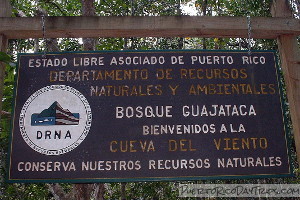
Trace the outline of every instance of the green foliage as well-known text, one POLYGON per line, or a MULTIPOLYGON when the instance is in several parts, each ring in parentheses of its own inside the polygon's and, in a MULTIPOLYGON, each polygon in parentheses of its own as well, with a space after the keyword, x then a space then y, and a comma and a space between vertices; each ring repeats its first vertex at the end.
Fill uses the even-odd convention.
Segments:
POLYGON ((167 0, 169 1, 161 0, 109 0, 105 0, 103 1, 95 1, 97 2, 96 7, 96 11, 97 15, 102 16, 159 16, 157 15, 164 16, 177 15, 179 2, 178 0, 167 0))
POLYGON ((260 16, 269 17, 271 16, 270 9, 272 1, 272 0, 232 0, 228 1, 224 1, 224 5, 226 6, 227 10, 227 15, 234 16, 248 16, 246 15, 255 16, 260 16))
MULTIPOLYGON (((138 182, 136 183, 126 183, 125 190, 126 195, 126 199, 143 199, 148 200, 152 199, 169 200, 178 199, 177 187, 178 187, 176 182, 138 182)), ((120 199, 121 195, 121 184, 119 183, 111 183, 113 184, 109 184, 107 188, 107 192, 105 196, 106 199, 120 199)))
POLYGON ((62 38, 62 39, 59 44, 59 49, 60 47, 61 51, 80 51, 81 49, 81 44, 80 46, 79 41, 78 39, 70 38, 62 38))
MULTIPOLYGON (((96 50, 114 50, 137 49, 141 50, 176 49, 210 49, 247 50, 248 41, 244 38, 166 38, 148 37, 146 38, 98 38, 96 44, 96 50)), ((95 0, 95 10, 97 16, 172 16, 181 15, 182 11, 182 4, 192 2, 190 0, 95 0)), ((258 16, 267 17, 271 16, 270 11, 271 0, 196 0, 193 7, 197 10, 198 15, 217 16, 258 16)), ((41 8, 45 10, 49 16, 81 16, 81 0, 39 0, 35 1, 27 0, 11 0, 14 16, 18 16, 21 11, 26 17, 37 16, 37 9, 41 8)), ((44 51, 45 45, 43 40, 27 39, 23 40, 10 40, 9 47, 9 56, 0 51, 0 61, 6 62, 6 71, 3 104, 3 110, 11 113, 12 109, 14 82, 14 78, 16 67, 13 63, 16 57, 16 53, 29 52, 33 52, 35 48, 40 52, 44 51)), ((138 183, 127 183, 125 189, 127 199, 178 199, 177 186, 178 183, 172 182, 142 182, 138 183)), ((12 184, 4 183, 3 177, 0 182, 0 199, 7 200, 34 200, 53 199, 45 184, 12 184)), ((5 166, 6 155, 7 153, 11 119, 11 115, 3 115, 1 122, 0 145, 1 155, 1 164, 2 176, 7 173, 5 166)), ((197 183, 257 183, 261 182, 268 183, 300 183, 299 178, 300 171, 295 169, 296 178, 273 179, 255 180, 237 180, 227 181, 221 180, 197 181, 197 183)), ((75 38, 61 38, 57 40, 60 51, 78 51, 82 50, 82 40, 75 38)), ((121 199, 121 183, 113 183, 106 185, 105 199, 121 199)), ((275 40, 258 39, 252 41, 252 49, 277 49, 277 45, 275 40)), ((290 146, 292 154, 292 164, 297 168, 295 148, 293 142, 290 146)), ((71 191, 72 184, 61 184, 66 191, 71 191)), ((287 117, 289 117, 288 105, 287 108, 284 112, 287 117)), ((288 135, 289 140, 293 141, 293 134, 288 135)), ((287 128, 293 128, 290 121, 287 128)))
POLYGON ((15 199, 24 200, 44 200, 49 199, 49 193, 46 189, 45 184, 12 184, 8 185, 6 192, 3 196, 2 199, 9 200, 17 200, 15 199))
POLYGON ((3 62, 8 64, 11 60, 10 56, 7 54, 3 52, 0 52, 0 62, 3 62))
POLYGON ((5 198, 1 196, 1 191, 5 190, 5 193, 9 193, 14 187, 12 185, 4 184, 4 174, 8 174, 6 172, 5 164, 6 166, 6 158, 9 140, 10 127, 11 117, 9 113, 13 112, 12 111, 13 94, 13 90, 15 69, 15 65, 12 61, 12 57, 7 54, 3 52, 0 52, 0 62, 4 63, 5 65, 5 71, 4 86, 2 104, 2 108, 6 113, 7 114, 2 114, 0 124, 1 128, 0 137, 0 161, 1 159, 0 166, 1 175, 0 178, 0 198, 3 199, 5 198))
MULTIPOLYGON (((0 62, 6 63, 5 64, 5 70, 4 87, 2 103, 3 111, 4 109, 7 113, 11 113, 12 109, 11 103, 13 100, 13 93, 14 81, 15 69, 16 65, 12 61, 11 56, 3 52, 0 52, 0 62)), ((1 128, 0 139, 4 140, 6 142, 9 135, 8 132, 9 132, 10 125, 11 124, 6 122, 10 119, 7 115, 3 115, 3 117, 1 117, 1 128)))

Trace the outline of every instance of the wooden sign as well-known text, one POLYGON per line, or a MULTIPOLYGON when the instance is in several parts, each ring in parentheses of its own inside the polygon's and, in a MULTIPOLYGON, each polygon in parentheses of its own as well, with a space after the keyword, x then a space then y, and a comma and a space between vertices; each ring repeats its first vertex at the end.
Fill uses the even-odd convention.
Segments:
POLYGON ((113 51, 109 52, 83 52, 52 53, 45 56, 38 54, 23 54, 19 55, 13 122, 8 182, 96 182, 206 179, 291 176, 280 90, 274 52, 266 51, 253 52, 249 56, 247 52, 239 51, 113 51))

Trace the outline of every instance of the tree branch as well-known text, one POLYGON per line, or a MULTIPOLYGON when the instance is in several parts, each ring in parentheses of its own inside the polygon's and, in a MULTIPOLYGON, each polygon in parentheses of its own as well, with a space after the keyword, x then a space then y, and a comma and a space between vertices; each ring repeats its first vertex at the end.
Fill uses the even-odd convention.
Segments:
POLYGON ((98 183, 94 185, 96 186, 96 187, 94 191, 95 195, 95 200, 104 200, 105 185, 101 183, 98 183))
POLYGON ((11 117, 11 113, 6 111, 1 110, 3 111, 1 111, 1 116, 6 116, 11 117))
POLYGON ((55 200, 67 200, 66 195, 66 194, 63 190, 61 186, 58 184, 46 184, 49 190, 53 196, 54 196, 55 200))
POLYGON ((43 0, 44 3, 47 4, 54 6, 56 8, 61 12, 62 16, 67 16, 67 14, 62 10, 58 4, 50 0, 43 0))

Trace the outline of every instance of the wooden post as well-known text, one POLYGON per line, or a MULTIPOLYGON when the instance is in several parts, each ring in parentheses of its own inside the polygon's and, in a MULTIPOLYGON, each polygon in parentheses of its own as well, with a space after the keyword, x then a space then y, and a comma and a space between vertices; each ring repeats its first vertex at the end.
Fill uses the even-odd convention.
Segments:
POLYGON ((10 0, 1 0, 0 3, 0 17, 10 17, 12 13, 11 4, 10 5, 10 0))
MULTIPOLYGON (((298 163, 300 163, 300 102, 300 53, 296 36, 292 35, 280 35, 277 40, 278 40, 279 52, 280 54, 281 62, 287 89, 287 93, 290 109, 291 116, 293 125, 293 131, 295 142, 298 163)), ((272 8, 272 17, 292 17, 292 12, 288 4, 288 0, 274 0, 272 8)))
MULTIPOLYGON (((4 87, 5 71, 5 67, 4 63, 0 63, 0 119, 1 121, 2 105, 3 91, 4 87)), ((11 8, 10 1, 8 0, 4 0, 0 1, 0 17, 10 17, 11 15, 11 8)), ((5 52, 7 51, 7 47, 8 41, 6 37, 6 36, 0 34, 0 50, 1 52, 5 52)))

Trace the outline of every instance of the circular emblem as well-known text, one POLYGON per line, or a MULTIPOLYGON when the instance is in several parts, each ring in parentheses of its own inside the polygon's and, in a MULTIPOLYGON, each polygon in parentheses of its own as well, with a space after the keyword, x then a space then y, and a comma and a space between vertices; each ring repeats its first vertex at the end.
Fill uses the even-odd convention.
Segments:
POLYGON ((21 111, 19 121, 20 131, 25 142, 34 150, 42 154, 51 155, 60 155, 73 150, 85 139, 91 127, 92 115, 90 106, 86 98, 77 90, 69 86, 63 85, 51 85, 40 89, 30 96, 25 103, 21 111))

